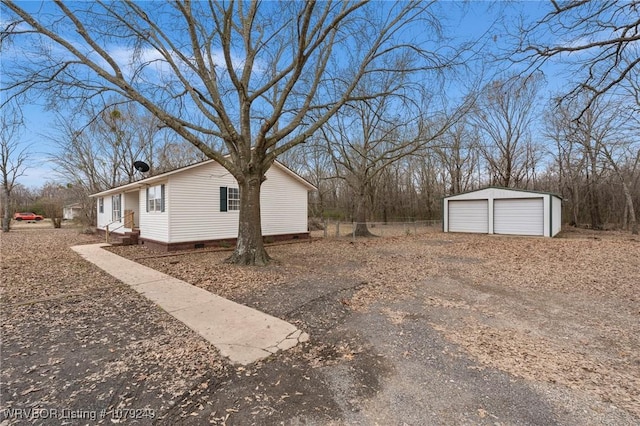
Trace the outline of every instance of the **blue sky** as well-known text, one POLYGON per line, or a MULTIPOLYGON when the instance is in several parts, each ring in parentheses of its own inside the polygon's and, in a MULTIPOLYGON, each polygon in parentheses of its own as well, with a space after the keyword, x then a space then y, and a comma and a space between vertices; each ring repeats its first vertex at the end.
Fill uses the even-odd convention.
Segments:
MULTIPOLYGON (((508 3, 480 1, 465 3, 451 1, 439 3, 444 18, 442 22, 445 27, 445 34, 463 40, 472 40, 481 36, 489 30, 491 37, 485 48, 488 54, 505 48, 508 40, 505 28, 513 29, 517 18, 521 13, 529 18, 540 17, 550 5, 545 2, 514 2, 508 3)), ((29 187, 38 187, 56 178, 49 159, 50 155, 54 153, 55 147, 51 140, 55 116, 52 112, 46 111, 42 105, 35 103, 22 105, 25 121, 25 128, 23 132, 22 144, 29 147, 32 154, 32 160, 29 168, 24 175, 19 179, 19 183, 29 187)), ((562 78, 550 78, 548 92, 559 90, 564 84, 562 78)), ((26 2, 31 9, 37 8, 36 3, 26 2)), ((65 111, 57 111, 61 116, 65 116, 65 111)), ((548 70, 553 68, 546 67, 549 74, 556 74, 548 70)), ((456 91, 456 87, 452 87, 451 91, 456 91)))

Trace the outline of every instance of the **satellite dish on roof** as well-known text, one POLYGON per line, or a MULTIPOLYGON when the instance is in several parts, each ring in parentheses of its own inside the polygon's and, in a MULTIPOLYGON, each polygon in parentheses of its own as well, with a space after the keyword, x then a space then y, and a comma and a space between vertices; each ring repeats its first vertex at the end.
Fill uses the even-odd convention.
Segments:
POLYGON ((146 163, 142 161, 135 161, 133 164, 134 168, 138 171, 142 173, 148 172, 150 170, 150 166, 146 163))

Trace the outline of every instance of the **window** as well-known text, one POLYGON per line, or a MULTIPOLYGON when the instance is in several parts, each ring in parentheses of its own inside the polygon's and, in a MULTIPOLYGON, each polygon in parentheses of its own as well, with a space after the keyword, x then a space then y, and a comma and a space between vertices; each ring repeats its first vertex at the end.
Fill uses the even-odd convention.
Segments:
POLYGON ((104 198, 99 198, 98 203, 98 207, 99 213, 104 213, 104 198))
POLYGON ((240 199, 239 188, 220 187, 220 212, 233 211, 238 211, 240 208, 240 199))
POLYGON ((121 194, 113 196, 112 197, 112 219, 113 221, 117 221, 121 220, 121 194))
POLYGON ((164 200, 165 196, 164 192, 164 185, 156 185, 158 186, 148 187, 147 190, 147 212, 164 212, 164 200))
POLYGON ((232 211, 235 210, 239 210, 240 206, 240 201, 239 188, 228 188, 228 210, 232 211))

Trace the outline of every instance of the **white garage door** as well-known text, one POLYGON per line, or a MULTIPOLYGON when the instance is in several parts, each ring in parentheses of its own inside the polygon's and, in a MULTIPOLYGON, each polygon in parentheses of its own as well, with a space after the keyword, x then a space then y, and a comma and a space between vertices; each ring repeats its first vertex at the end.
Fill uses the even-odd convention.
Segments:
POLYGON ((488 233, 488 200, 461 200, 453 201, 448 201, 448 227, 449 232, 488 233))
POLYGON ((522 198, 520 199, 496 199, 494 202, 494 233, 499 234, 526 235, 543 235, 544 227, 543 198, 522 198))

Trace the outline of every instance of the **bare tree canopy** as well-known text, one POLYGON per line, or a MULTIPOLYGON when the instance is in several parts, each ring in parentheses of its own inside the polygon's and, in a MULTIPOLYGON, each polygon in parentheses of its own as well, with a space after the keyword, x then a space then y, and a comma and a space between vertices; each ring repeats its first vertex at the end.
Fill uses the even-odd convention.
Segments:
POLYGON ((28 166, 28 161, 30 155, 27 148, 21 148, 19 139, 21 135, 22 121, 20 111, 12 106, 7 104, 0 115, 0 183, 2 191, 2 232, 8 232, 10 228, 11 213, 10 209, 12 193, 18 178, 24 174, 28 166))
POLYGON ((464 102, 452 111, 443 110, 441 106, 430 105, 431 93, 426 93, 416 86, 410 98, 397 89, 407 86, 396 80, 368 81, 367 88, 371 89, 383 84, 388 94, 373 100, 350 103, 322 128, 322 138, 334 165, 336 177, 345 181, 354 193, 356 229, 353 234, 357 236, 371 236, 366 223, 370 209, 374 206, 375 183, 379 181, 383 172, 395 163, 430 148, 434 140, 438 139, 463 115, 468 111, 469 102, 464 102), (394 89, 395 84, 400 86, 394 89))
POLYGON ((303 142, 332 117, 347 102, 360 98, 355 90, 365 76, 403 74, 445 67, 456 53, 443 47, 429 51, 420 47, 439 36, 438 20, 432 15, 433 3, 419 1, 370 4, 366 2, 190 2, 99 2, 23 4, 3 0, 3 50, 18 46, 21 56, 4 62, 5 86, 10 98, 34 91, 45 91, 50 100, 86 104, 112 93, 142 105, 164 124, 228 170, 237 180, 241 190, 239 235, 235 253, 230 260, 239 263, 266 263, 269 257, 263 249, 260 221, 260 186, 268 169, 279 155, 303 142), (213 138, 221 139, 224 149, 216 149, 207 143, 213 138))
POLYGON ((536 100, 541 83, 541 76, 537 74, 528 77, 512 76, 488 84, 482 91, 477 101, 476 108, 471 118, 480 139, 479 149, 487 163, 491 177, 492 184, 508 187, 513 186, 517 187, 528 183, 532 169, 534 170, 537 156, 531 133, 532 124, 534 120, 536 100))
POLYGON ((534 24, 520 29, 517 60, 534 67, 538 67, 552 59, 568 64, 575 80, 568 90, 567 97, 574 97, 581 93, 587 93, 589 101, 582 113, 590 106, 593 100, 606 93, 610 92, 630 78, 637 81, 640 71, 640 51, 638 47, 640 40, 640 1, 593 1, 575 0, 564 2, 558 2, 551 0, 552 10, 534 24))
POLYGON ((446 185, 445 194, 450 195, 468 191, 473 187, 474 181, 474 173, 477 173, 477 169, 481 153, 481 146, 478 133, 474 130, 468 117, 454 124, 442 135, 433 151, 437 156, 445 185, 446 185))
MULTIPOLYGON (((125 104, 110 101, 110 106, 101 106, 98 113, 95 109, 83 110, 72 119, 58 113, 55 127, 57 131, 53 139, 58 150, 49 157, 56 171, 63 177, 62 181, 84 186, 89 194, 99 192, 120 185, 130 183, 140 176, 132 164, 137 160, 148 162, 151 168, 146 177, 191 164, 206 159, 202 153, 184 140, 172 140, 153 115, 131 103, 125 104)), ((172 131, 170 136, 176 135, 172 131)))
POLYGON ((118 102, 114 99, 107 105, 101 105, 98 109, 88 108, 81 110, 71 118, 58 112, 54 126, 55 132, 51 137, 55 150, 48 158, 60 181, 73 186, 75 194, 73 202, 82 204, 84 215, 94 224, 96 220, 96 209, 89 195, 131 182, 143 176, 134 167, 134 161, 144 161, 150 165, 150 170, 144 175, 147 177, 188 165, 206 159, 203 153, 192 145, 180 138, 175 136, 175 132, 164 130, 155 116, 131 103, 118 102))

